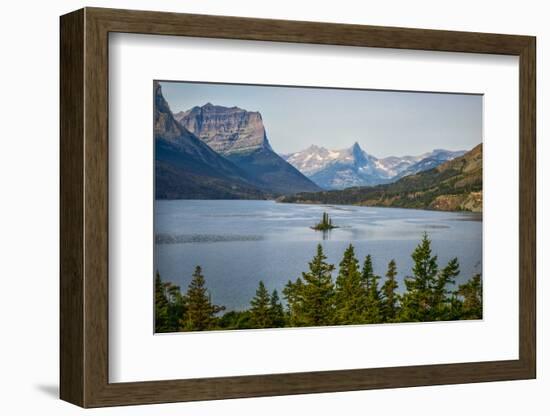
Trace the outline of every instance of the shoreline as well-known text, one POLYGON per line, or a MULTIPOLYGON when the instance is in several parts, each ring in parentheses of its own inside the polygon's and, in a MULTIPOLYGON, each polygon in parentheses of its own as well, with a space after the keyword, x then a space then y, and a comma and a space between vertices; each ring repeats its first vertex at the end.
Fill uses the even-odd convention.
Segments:
POLYGON ((368 205, 354 204, 348 204, 326 203, 311 201, 302 201, 292 202, 280 201, 279 198, 267 199, 196 199, 178 198, 170 199, 166 198, 160 199, 155 198, 154 202, 167 201, 232 201, 255 202, 272 202, 280 204, 297 205, 303 205, 334 206, 338 207, 343 206, 354 207, 379 208, 415 210, 422 211, 449 213, 454 213, 475 214, 480 217, 480 221, 483 216, 483 211, 452 210, 444 210, 428 208, 407 207, 393 206, 368 205))
POLYGON ((281 201, 275 200, 275 202, 283 204, 311 205, 338 206, 362 207, 373 208, 382 208, 399 209, 414 210, 423 211, 438 212, 459 213, 476 214, 482 217, 483 213, 482 211, 453 210, 444 210, 428 208, 407 207, 397 206, 366 205, 358 204, 346 204, 326 203, 311 201, 303 201, 291 202, 281 201))

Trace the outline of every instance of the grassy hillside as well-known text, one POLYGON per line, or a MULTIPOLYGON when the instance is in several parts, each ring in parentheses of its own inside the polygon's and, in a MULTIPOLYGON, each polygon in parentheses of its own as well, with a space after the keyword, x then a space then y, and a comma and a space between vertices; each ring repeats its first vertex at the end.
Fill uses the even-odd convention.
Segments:
POLYGON ((279 198, 278 202, 300 203, 348 204, 353 205, 430 209, 448 211, 463 211, 482 212, 482 144, 480 144, 462 156, 447 162, 433 169, 405 177, 395 183, 368 187, 356 187, 332 191, 300 193, 279 198))

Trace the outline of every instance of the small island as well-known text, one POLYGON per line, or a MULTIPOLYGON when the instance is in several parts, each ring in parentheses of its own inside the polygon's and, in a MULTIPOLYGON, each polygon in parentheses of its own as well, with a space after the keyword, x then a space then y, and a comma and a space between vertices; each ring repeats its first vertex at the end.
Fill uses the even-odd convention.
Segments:
POLYGON ((320 222, 314 226, 310 227, 312 229, 318 231, 327 231, 338 227, 332 224, 332 220, 326 212, 324 212, 322 218, 321 222, 320 222))

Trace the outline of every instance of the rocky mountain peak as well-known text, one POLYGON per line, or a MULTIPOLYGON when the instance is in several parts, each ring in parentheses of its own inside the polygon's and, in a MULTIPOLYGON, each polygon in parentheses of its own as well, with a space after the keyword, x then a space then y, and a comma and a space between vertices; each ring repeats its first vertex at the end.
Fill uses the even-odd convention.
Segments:
POLYGON ((339 150, 331 150, 313 145, 302 151, 283 156, 286 160, 319 185, 326 189, 340 189, 353 186, 369 186, 396 181, 402 177, 433 168, 447 161, 463 155, 465 151, 451 151, 443 149, 438 149, 416 156, 392 156, 379 159, 365 152, 356 140, 350 147, 339 150))
POLYGON ((366 154, 360 146, 358 142, 356 141, 352 146, 350 149, 352 157, 353 157, 355 164, 360 165, 364 165, 368 163, 369 161, 369 155, 366 154))
POLYGON ((319 151, 323 150, 323 148, 314 144, 310 145, 307 149, 304 150, 308 151, 312 151, 311 152, 315 151, 319 151))
POLYGON ((155 80, 154 85, 155 113, 154 111, 154 133, 166 140, 172 141, 180 138, 180 137, 185 131, 176 121, 173 116, 169 106, 163 96, 162 88, 159 82, 155 80))
POLYGON ((247 154, 260 149, 267 149, 271 150, 260 112, 249 111, 236 107, 227 107, 206 103, 205 105, 180 112, 175 115, 180 124, 198 137, 215 151, 225 156, 236 154, 247 154))

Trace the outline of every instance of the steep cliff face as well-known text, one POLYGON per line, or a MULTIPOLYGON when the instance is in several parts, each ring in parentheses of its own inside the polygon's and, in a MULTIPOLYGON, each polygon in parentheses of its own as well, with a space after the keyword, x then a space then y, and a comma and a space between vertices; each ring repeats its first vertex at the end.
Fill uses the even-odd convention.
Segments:
POLYGON ((157 199, 256 199, 265 197, 264 193, 255 186, 245 173, 231 162, 219 155, 175 120, 168 104, 163 96, 160 84, 155 81, 154 86, 155 102, 154 121, 155 155, 155 195, 157 199))
POLYGON ((214 105, 209 103, 201 107, 194 107, 189 110, 177 113, 175 117, 181 125, 195 135, 216 152, 232 162, 246 173, 248 177, 253 179, 255 185, 265 192, 277 194, 290 194, 300 192, 317 191, 322 189, 273 151, 269 143, 260 113, 247 111, 236 107, 226 107, 214 105))
POLYGON ((190 110, 175 114, 175 118, 187 129, 197 135, 201 140, 218 153, 225 156, 237 154, 246 154, 259 149, 264 148, 271 150, 260 113, 247 111, 236 107, 230 107, 216 106, 209 103, 201 107, 194 107, 190 110))

